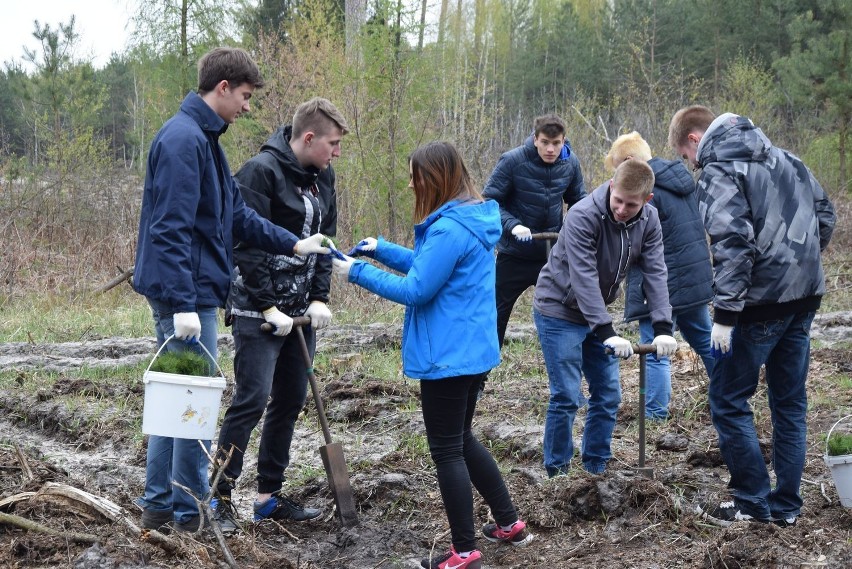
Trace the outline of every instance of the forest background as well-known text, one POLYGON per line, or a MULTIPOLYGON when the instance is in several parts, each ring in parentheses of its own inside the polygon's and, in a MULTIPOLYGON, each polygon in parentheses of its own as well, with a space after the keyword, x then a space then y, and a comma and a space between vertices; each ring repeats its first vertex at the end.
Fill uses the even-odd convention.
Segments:
POLYGON ((339 196, 338 242, 344 247, 369 234, 410 243, 412 195, 407 190, 407 155, 420 144, 441 138, 458 145, 477 183, 482 186, 501 153, 525 141, 535 116, 554 111, 566 119, 570 143, 581 162, 589 191, 609 178, 602 160, 615 136, 638 129, 658 156, 676 158, 665 143, 669 119, 678 108, 695 103, 748 116, 777 144, 801 155, 834 200, 848 201, 850 189, 847 161, 852 94, 849 45, 852 32, 852 3, 843 0, 149 0, 135 2, 131 44, 101 68, 75 55, 80 41, 73 19, 55 26, 34 23, 32 44, 21 54, 27 65, 5 61, 0 78, 0 307, 33 291, 72 296, 90 289, 133 265, 141 188, 147 150, 153 135, 195 85, 195 62, 210 47, 228 44, 247 48, 260 64, 267 84, 252 101, 252 112, 232 126, 222 139, 234 172, 278 126, 288 123, 296 105, 314 95, 326 96, 341 109, 352 127, 336 165, 339 196))

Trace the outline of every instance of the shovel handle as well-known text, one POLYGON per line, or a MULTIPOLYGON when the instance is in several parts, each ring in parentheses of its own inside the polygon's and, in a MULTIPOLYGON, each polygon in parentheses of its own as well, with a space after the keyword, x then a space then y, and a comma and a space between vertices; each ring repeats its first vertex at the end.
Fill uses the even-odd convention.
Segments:
MULTIPOLYGON (((309 317, 303 316, 298 317, 293 317, 293 327, 310 326, 311 322, 309 317)), ((273 325, 265 321, 260 327, 261 331, 266 332, 272 332, 274 328, 273 325)))
POLYGON ((532 239, 537 240, 550 240, 554 241, 558 239, 559 233, 557 232, 542 232, 538 233, 532 233, 531 235, 532 239))
MULTIPOLYGON (((652 344, 632 344, 633 353, 636 355, 654 354, 657 350, 656 346, 652 344)), ((613 350, 609 347, 605 347, 605 353, 612 354, 613 350)))

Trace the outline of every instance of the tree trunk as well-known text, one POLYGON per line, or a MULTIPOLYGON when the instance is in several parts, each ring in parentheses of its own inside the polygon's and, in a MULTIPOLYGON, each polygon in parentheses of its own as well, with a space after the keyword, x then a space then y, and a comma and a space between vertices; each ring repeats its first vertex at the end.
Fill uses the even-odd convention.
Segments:
POLYGON ((345 44, 346 54, 350 61, 356 61, 360 59, 360 53, 354 53, 357 38, 365 21, 366 13, 366 0, 345 0, 345 44))
POLYGON ((418 51, 422 51, 424 40, 425 27, 427 10, 427 0, 422 0, 420 17, 419 30, 418 45, 417 47, 418 51))

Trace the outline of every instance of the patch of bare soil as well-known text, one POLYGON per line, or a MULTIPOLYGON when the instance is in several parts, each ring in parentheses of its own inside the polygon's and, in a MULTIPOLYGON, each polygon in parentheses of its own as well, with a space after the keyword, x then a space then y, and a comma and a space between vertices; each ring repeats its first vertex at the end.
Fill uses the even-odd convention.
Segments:
MULTIPOLYGON (((725 499, 728 476, 717 447, 706 401, 707 379, 693 353, 682 349, 674 360, 672 420, 647 424, 645 459, 654 479, 638 475, 638 368, 636 358, 622 365, 623 400, 613 441, 614 457, 606 474, 596 477, 576 468, 567 476, 547 480, 541 466, 541 444, 548 391, 543 362, 529 328, 514 327, 506 337, 523 342, 504 352, 504 363, 492 374, 484 398, 480 401, 475 428, 503 468, 514 502, 537 538, 528 548, 513 548, 479 540, 486 568, 624 567, 640 568, 852 567, 852 509, 840 506, 830 473, 822 460, 824 434, 839 417, 852 412, 850 349, 827 347, 813 350, 807 463, 803 482, 804 512, 794 528, 742 522, 724 530, 707 524, 692 514, 696 501, 725 499)), ((109 340, 52 346, 0 345, 0 367, 21 370, 21 386, 0 391, 0 566, 99 569, 157 567, 226 567, 226 552, 213 535, 170 534, 165 542, 137 528, 140 512, 133 500, 143 492, 145 441, 138 433, 142 386, 88 381, 72 373, 79 365, 108 367, 151 358, 152 340, 109 340), (79 489, 114 503, 123 514, 105 513, 45 493, 57 485, 79 489), (27 370, 49 368, 61 374, 50 389, 26 390, 27 370), (67 406, 68 393, 101 406, 94 426, 85 405, 67 406), (122 401, 111 413, 108 401, 122 401), (23 528, 20 519, 40 525, 23 528)), ((440 554, 449 544, 449 535, 432 464, 425 449, 416 382, 364 375, 357 352, 398 348, 399 329, 374 326, 336 328, 320 337, 319 350, 331 356, 327 368, 318 370, 334 439, 343 443, 360 522, 355 528, 343 528, 334 514, 334 504, 317 450, 323 441, 311 401, 298 424, 293 448, 287 489, 298 501, 324 509, 324 516, 307 523, 251 523, 255 461, 249 454, 234 498, 244 530, 224 541, 238 568, 414 568, 432 551, 440 554)), ((755 414, 767 462, 771 459, 771 428, 764 387, 755 398, 755 414)), ((474 516, 479 525, 490 521, 488 507, 477 496, 474 516)), ((584 418, 582 410, 576 421, 575 441, 579 442, 584 418)), ((230 339, 223 335, 220 347, 227 354, 230 339)), ((819 345, 831 345, 828 332, 819 345)), ((849 323, 836 314, 832 323, 849 323)))

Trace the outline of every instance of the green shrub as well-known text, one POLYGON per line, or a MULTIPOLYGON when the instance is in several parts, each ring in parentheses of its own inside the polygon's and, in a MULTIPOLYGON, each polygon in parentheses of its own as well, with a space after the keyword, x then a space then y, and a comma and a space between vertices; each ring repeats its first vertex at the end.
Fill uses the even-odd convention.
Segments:
POLYGON ((827 451, 829 456, 836 456, 852 454, 852 434, 835 433, 837 432, 831 434, 827 441, 827 451))
POLYGON ((158 356, 150 367, 151 371, 194 376, 210 376, 209 358, 195 352, 189 350, 178 352, 163 352, 158 356))

